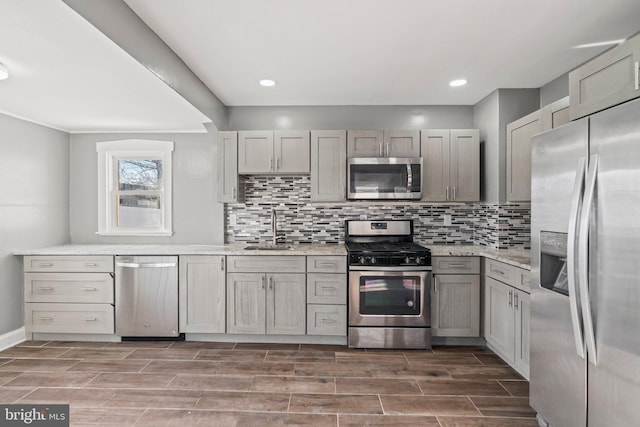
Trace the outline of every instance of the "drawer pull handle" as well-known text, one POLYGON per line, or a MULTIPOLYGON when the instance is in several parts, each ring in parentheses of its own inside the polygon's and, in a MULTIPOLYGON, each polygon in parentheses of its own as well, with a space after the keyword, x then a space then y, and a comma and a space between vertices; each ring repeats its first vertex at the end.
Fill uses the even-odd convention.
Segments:
POLYGON ((95 263, 85 263, 84 266, 87 267, 95 267, 98 265, 95 263))
POLYGON ((85 318, 81 320, 83 320, 87 322, 94 322, 98 320, 96 317, 91 317, 93 318, 85 318))
POLYGON ((52 287, 39 287, 38 290, 41 291, 53 291, 54 288, 52 287))
POLYGON ((502 271, 498 269, 493 268, 492 271, 496 273, 501 275, 505 275, 506 274, 502 271))
POLYGON ((39 267, 51 267, 54 265, 51 263, 41 263, 40 262, 39 267))
POLYGON ((42 321, 51 321, 54 319, 51 317, 39 317, 39 320, 42 321))
POLYGON ((456 268, 464 268, 467 267, 463 264, 449 264, 449 267, 456 268))
POLYGON ((336 290, 336 287, 332 286, 321 286, 321 289, 326 290, 336 290))
POLYGON ((322 319, 321 321, 324 323, 336 323, 336 320, 332 319, 322 319))
POLYGON ((336 264, 332 262, 322 262, 318 264, 320 265, 318 266, 323 267, 336 267, 336 264))
POLYGON ((92 292, 97 291, 97 288, 93 287, 83 287, 82 290, 85 291, 92 292))

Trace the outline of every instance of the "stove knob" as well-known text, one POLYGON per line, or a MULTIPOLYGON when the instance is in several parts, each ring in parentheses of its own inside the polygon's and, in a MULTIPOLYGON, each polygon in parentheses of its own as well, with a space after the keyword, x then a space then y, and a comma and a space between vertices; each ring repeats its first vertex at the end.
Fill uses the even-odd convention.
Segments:
POLYGON ((404 260, 405 264, 410 264, 411 260, 410 257, 406 256, 404 260))
POLYGON ((415 262, 415 263, 419 265, 423 263, 425 258, 417 256, 419 257, 416 257, 415 262))
POLYGON ((375 264, 376 262, 376 261, 375 257, 370 257, 370 264, 375 264))
POLYGON ((364 256, 360 256, 359 259, 359 263, 362 265, 366 264, 366 261, 364 256))

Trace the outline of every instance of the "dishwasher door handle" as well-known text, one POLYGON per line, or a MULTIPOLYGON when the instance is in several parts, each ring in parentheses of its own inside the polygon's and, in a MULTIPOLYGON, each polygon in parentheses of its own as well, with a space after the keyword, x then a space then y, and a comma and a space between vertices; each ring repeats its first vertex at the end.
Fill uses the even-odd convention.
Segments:
POLYGON ((117 267, 134 268, 168 268, 175 267, 178 265, 175 263, 125 263, 117 262, 116 265, 117 267))

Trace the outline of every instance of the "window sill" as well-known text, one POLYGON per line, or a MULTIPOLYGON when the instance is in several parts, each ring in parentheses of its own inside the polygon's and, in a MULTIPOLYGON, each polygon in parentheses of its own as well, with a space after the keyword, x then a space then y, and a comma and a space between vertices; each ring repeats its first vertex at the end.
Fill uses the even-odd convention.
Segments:
POLYGON ((160 237, 165 236, 172 236, 174 233, 171 231, 99 231, 94 234, 101 236, 138 236, 142 237, 145 236, 149 237, 156 236, 160 237))

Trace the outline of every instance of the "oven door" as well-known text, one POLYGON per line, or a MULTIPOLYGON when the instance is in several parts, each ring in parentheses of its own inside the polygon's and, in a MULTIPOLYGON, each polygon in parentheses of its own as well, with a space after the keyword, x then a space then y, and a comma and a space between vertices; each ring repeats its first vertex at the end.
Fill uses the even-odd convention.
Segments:
POLYGON ((390 326, 423 327, 430 326, 431 320, 430 299, 429 295, 431 272, 423 270, 417 271, 404 271, 386 269, 382 271, 349 271, 349 326, 390 326))

